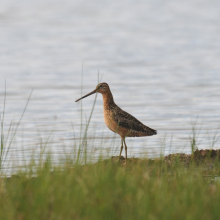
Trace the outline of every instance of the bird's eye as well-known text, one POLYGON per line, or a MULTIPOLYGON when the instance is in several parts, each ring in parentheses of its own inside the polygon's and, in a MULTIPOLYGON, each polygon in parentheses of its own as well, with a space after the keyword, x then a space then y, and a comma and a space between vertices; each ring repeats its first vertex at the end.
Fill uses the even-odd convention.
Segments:
POLYGON ((105 89, 106 87, 102 85, 100 85, 99 88, 105 89))

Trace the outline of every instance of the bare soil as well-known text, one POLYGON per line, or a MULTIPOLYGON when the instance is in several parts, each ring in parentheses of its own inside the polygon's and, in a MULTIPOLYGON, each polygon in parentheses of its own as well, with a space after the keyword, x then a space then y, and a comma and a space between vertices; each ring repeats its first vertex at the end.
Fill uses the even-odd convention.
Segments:
MULTIPOLYGON (((179 164, 181 165, 188 166, 191 162, 195 162, 197 164, 202 164, 206 165, 211 166, 214 161, 220 161, 220 149, 216 150, 210 149, 212 150, 208 149, 202 150, 204 149, 198 150, 198 149, 192 154, 186 154, 182 153, 170 154, 164 157, 164 162, 168 163, 168 165, 170 165, 178 160, 179 164)), ((152 159, 131 158, 128 158, 126 163, 128 164, 131 163, 143 163, 151 161, 152 159)), ((118 162, 122 165, 125 165, 125 158, 122 156, 112 156, 110 160, 113 162, 118 162)), ((104 161, 109 161, 109 159, 108 159, 104 161)), ((157 160, 159 159, 154 159, 154 161, 157 160)))

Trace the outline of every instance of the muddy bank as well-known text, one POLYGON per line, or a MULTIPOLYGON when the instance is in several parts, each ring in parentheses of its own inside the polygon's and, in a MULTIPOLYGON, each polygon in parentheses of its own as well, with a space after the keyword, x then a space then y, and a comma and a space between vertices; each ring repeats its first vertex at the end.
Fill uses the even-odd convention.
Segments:
MULTIPOLYGON (((166 156, 163 158, 164 162, 165 162, 170 165, 173 163, 178 161, 180 165, 184 165, 188 166, 191 162, 195 162, 197 164, 205 164, 205 165, 209 164, 209 166, 213 164, 212 163, 216 161, 220 161, 220 149, 216 150, 204 149, 206 150, 198 150, 198 149, 192 154, 186 154, 182 153, 170 154, 166 156)), ((127 164, 132 163, 143 163, 151 161, 160 160, 159 158, 155 159, 150 159, 132 158, 128 158, 127 160, 127 164)), ((125 158, 122 156, 112 156, 110 159, 113 162, 118 162, 122 165, 126 164, 125 163, 125 158)), ((109 161, 109 158, 103 161, 109 161)))
POLYGON ((184 153, 171 154, 164 157, 164 161, 168 163, 169 164, 171 164, 178 159, 179 163, 182 165, 189 165, 190 162, 194 162, 197 164, 203 164, 212 163, 216 161, 220 161, 220 149, 215 150, 211 149, 212 150, 208 149, 202 150, 204 149, 198 150, 198 149, 192 154, 182 154, 184 153))

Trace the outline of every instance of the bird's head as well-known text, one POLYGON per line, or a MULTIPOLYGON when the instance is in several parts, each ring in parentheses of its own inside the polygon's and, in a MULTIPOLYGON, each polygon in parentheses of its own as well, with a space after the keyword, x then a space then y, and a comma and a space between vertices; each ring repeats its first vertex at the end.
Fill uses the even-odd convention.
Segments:
POLYGON ((96 91, 102 94, 107 93, 110 89, 107 83, 104 82, 99 84, 96 86, 96 91))
POLYGON ((78 101, 91 95, 98 92, 102 94, 108 93, 110 90, 110 89, 107 83, 103 82, 104 83, 101 83, 97 85, 95 90, 82 97, 75 101, 75 102, 79 102, 78 101))

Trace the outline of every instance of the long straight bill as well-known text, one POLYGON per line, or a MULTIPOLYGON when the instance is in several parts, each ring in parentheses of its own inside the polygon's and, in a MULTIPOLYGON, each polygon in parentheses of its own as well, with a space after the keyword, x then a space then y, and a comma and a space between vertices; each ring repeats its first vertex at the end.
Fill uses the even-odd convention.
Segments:
POLYGON ((82 99, 87 97, 95 93, 96 93, 97 90, 95 88, 95 90, 82 97, 75 101, 76 102, 77 102, 82 99))

